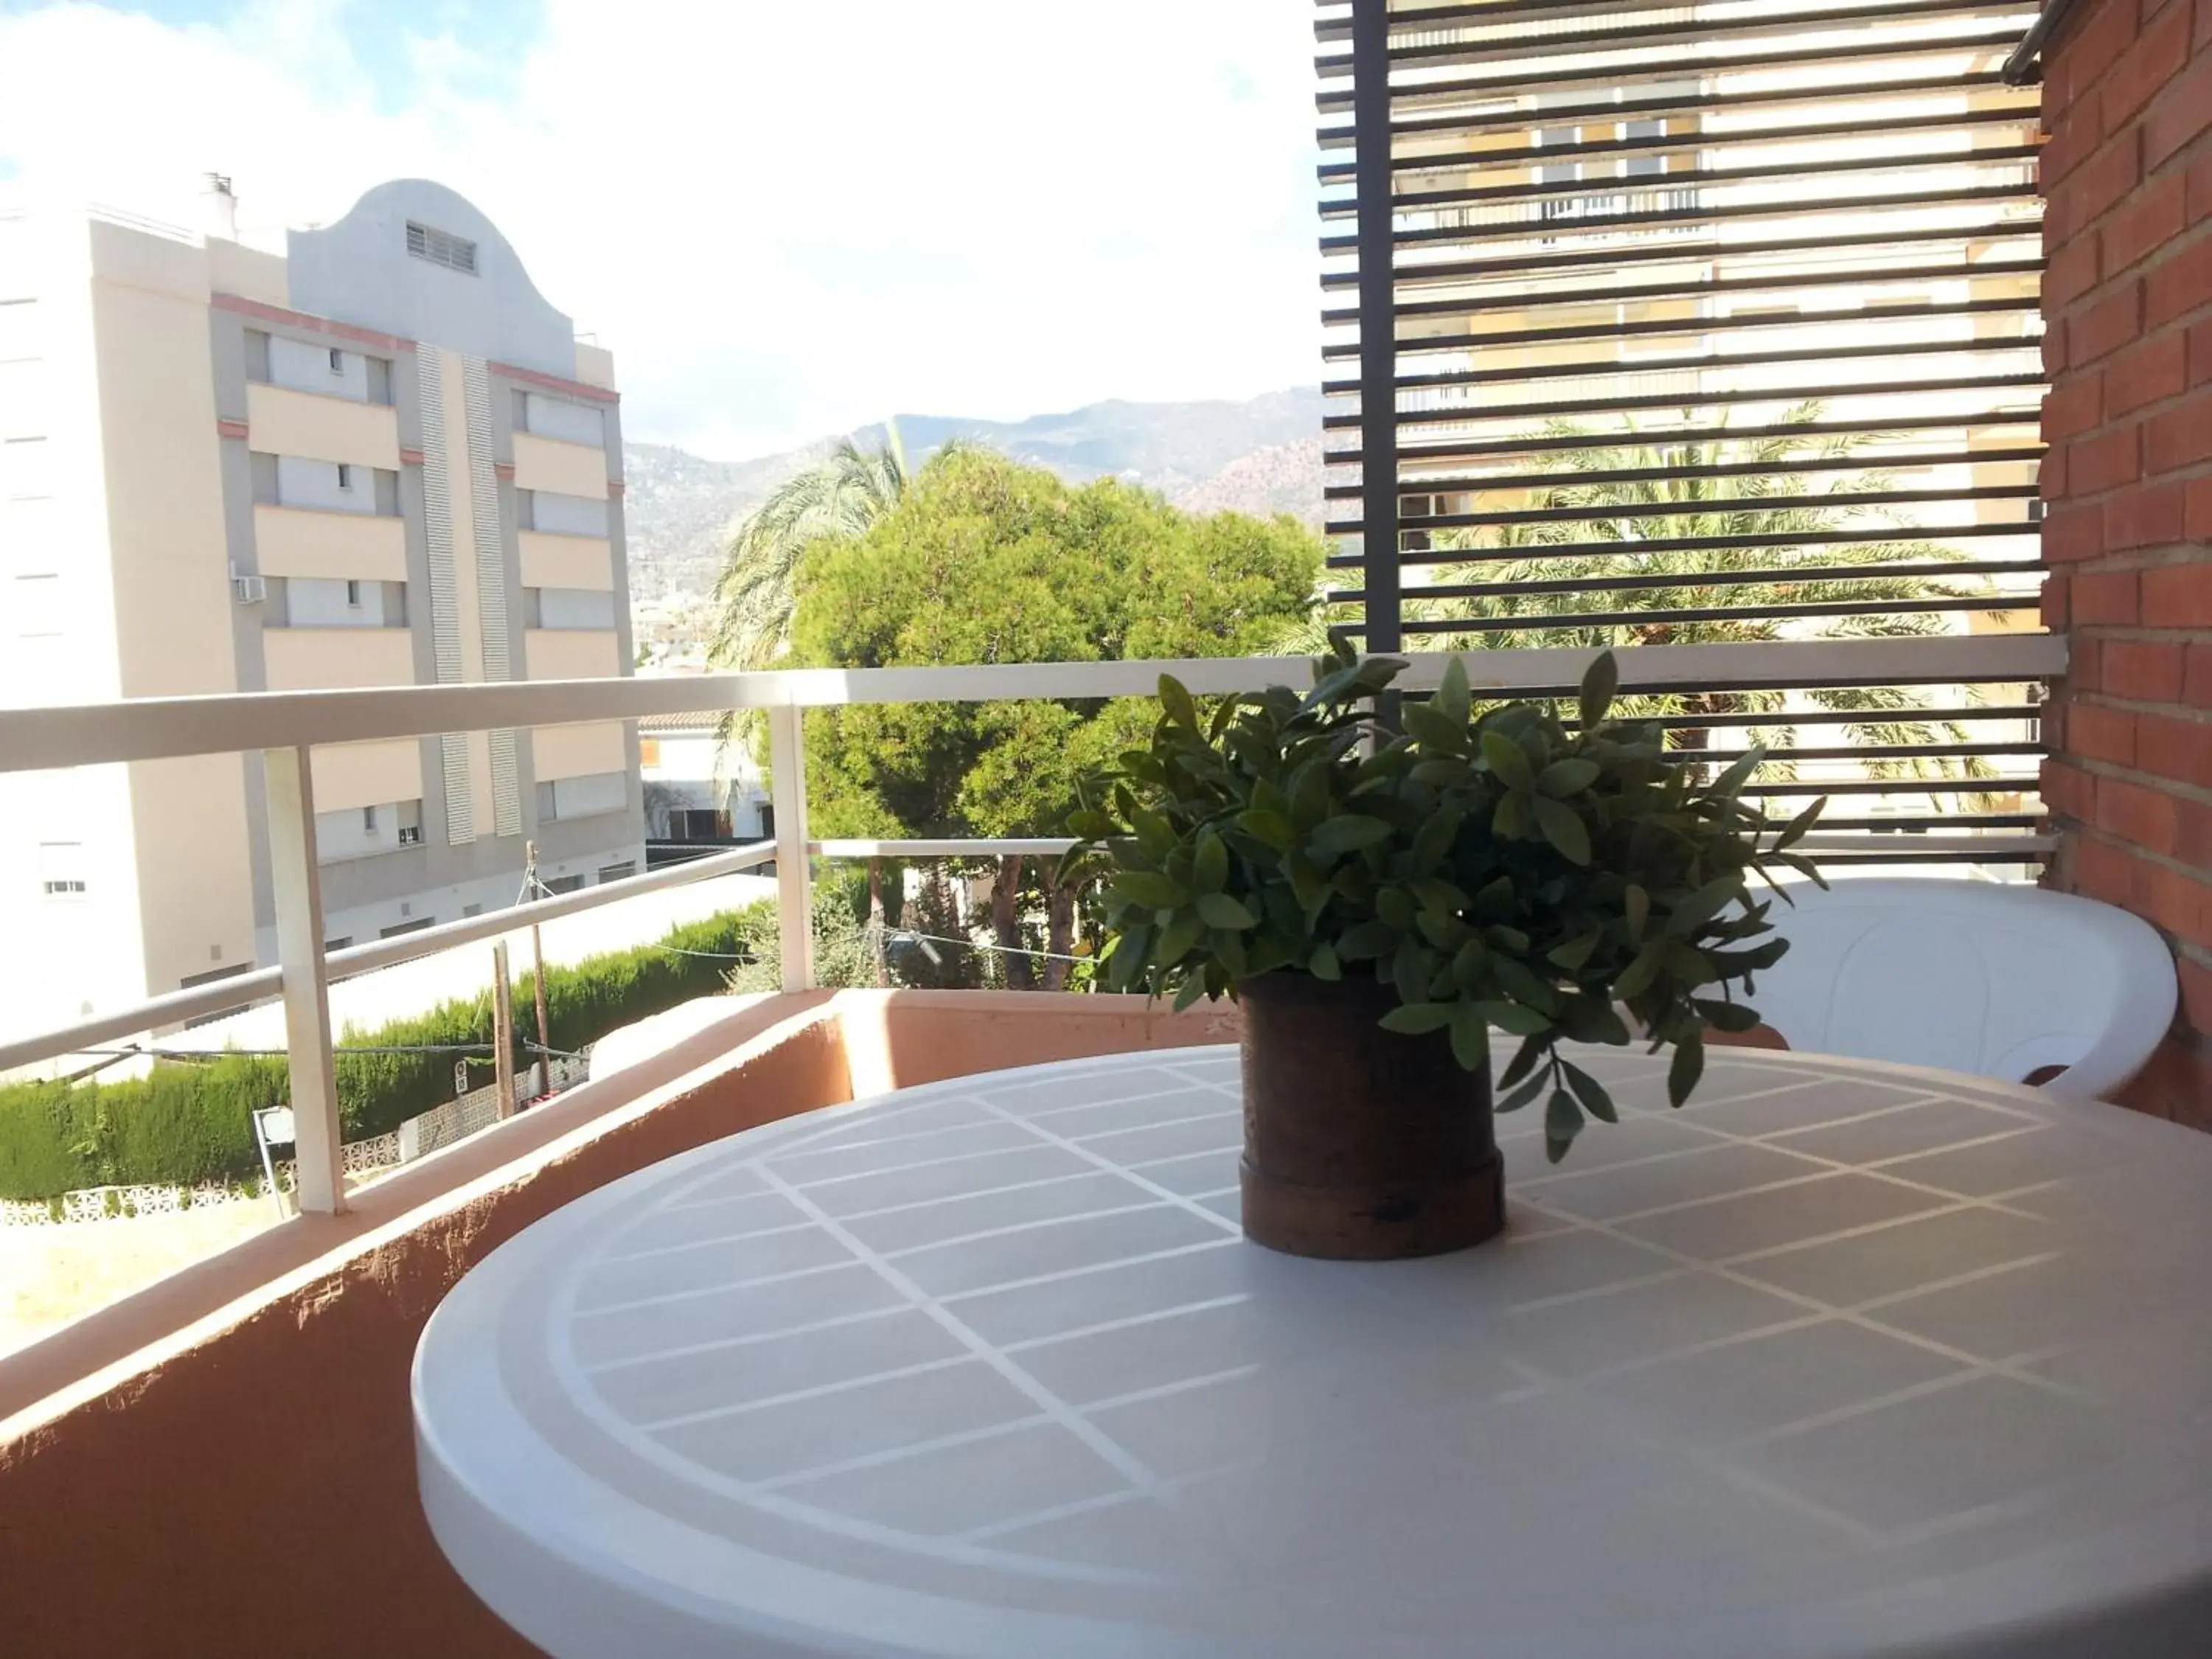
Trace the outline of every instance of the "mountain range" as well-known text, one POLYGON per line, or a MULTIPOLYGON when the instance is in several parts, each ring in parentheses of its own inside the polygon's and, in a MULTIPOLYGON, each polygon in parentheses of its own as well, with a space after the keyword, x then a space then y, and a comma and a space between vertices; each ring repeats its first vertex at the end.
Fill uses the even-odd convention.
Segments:
MULTIPOLYGON (((1047 467, 1074 483, 1112 475, 1156 489, 1191 511, 1285 512, 1318 527, 1322 520, 1322 395, 1317 387, 1297 387, 1240 401, 1152 403, 1111 400, 1062 413, 1006 422, 925 415, 900 415, 848 434, 865 448, 881 445, 894 422, 910 460, 915 465, 951 437, 966 437, 1047 467)), ((646 600, 710 592, 732 524, 789 477, 829 453, 837 439, 830 437, 781 453, 730 463, 707 459, 668 445, 626 443, 624 507, 632 596, 646 600)))

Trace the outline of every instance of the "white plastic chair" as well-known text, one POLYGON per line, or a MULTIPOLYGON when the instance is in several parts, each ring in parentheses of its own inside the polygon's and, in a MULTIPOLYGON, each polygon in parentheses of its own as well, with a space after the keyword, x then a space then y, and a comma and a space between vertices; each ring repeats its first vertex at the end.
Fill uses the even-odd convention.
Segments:
POLYGON ((1802 881, 1784 884, 1796 907, 1776 902, 1768 918, 1792 947, 1776 967, 1758 975, 1751 1004, 1793 1049, 1923 1065, 2017 1083, 2051 1066, 2067 1069, 2040 1085, 2067 1098, 2107 1098, 2143 1066, 2170 1025, 2178 996, 2172 962, 2159 934, 2142 919, 2106 904, 2031 887, 1942 879, 1832 878, 1829 891, 1802 881))

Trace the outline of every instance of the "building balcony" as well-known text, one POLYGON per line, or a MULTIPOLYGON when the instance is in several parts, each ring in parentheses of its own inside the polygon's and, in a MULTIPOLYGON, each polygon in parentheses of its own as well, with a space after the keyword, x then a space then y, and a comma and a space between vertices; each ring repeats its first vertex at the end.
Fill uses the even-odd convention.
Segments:
POLYGON ((516 488, 601 500, 610 495, 607 455, 604 448, 534 434, 518 432, 513 435, 516 488))
POLYGON ((407 577, 405 525, 398 517, 258 503, 253 510, 258 574, 271 577, 404 581, 407 577))
POLYGON ((255 381, 247 386, 247 441, 252 451, 396 471, 401 465, 396 410, 389 406, 298 391, 255 381))
MULTIPOLYGON (((1233 1039, 1235 1012, 1204 1006, 1181 1016, 1133 997, 811 989, 810 859, 1047 854, 1065 842, 833 842, 808 833, 801 708, 866 702, 1060 700, 1145 695, 1169 671, 1204 696, 1304 681, 1302 659, 1233 659, 776 673, 568 684, 506 684, 155 702, 0 713, 0 770, 260 750, 269 781, 280 963, 0 1048, 0 1070, 68 1057, 285 993, 300 1213, 0 1358, 0 1512, 36 1518, 10 1532, 9 1579, 42 1590, 8 1604, 9 1639, 26 1652, 63 1655, 132 1651, 528 1655, 532 1650, 468 1591, 431 1538, 416 1486, 408 1372, 424 1322, 462 1274, 520 1228, 611 1181, 746 1127, 889 1089, 1030 1062, 1233 1039), (325 985, 562 917, 755 867, 775 859, 785 992, 686 1003, 601 1041, 588 1083, 380 1179, 349 1187, 330 1069, 335 1037, 325 985), (389 800, 419 785, 418 739, 447 732, 531 727, 552 768, 603 769, 629 720, 750 706, 768 713, 776 839, 398 938, 330 950, 300 922, 324 878, 302 836, 331 789, 389 800), (406 1593, 362 1596, 362 1563, 406 1593), (345 782, 327 759, 356 757, 345 782)), ((1620 653, 1626 687, 1869 684, 2021 684, 2063 674, 2065 641, 2045 635, 1634 648, 1620 653)), ((1577 679, 1586 653, 1493 652, 1480 666, 1493 691, 1554 693, 1577 679)), ((2046 836, 1966 831, 1917 844, 1915 854, 2033 860, 2050 849, 2046 836)), ((305 680, 310 654, 383 643, 378 630, 270 630, 305 680)), ((1863 859, 1884 850, 1871 832, 1837 830, 1808 841, 1821 855, 1863 859)), ((1415 658, 1412 686, 1434 685, 1444 658, 1415 658)))
POLYGON ((412 685, 416 683, 413 631, 404 627, 358 628, 271 627, 262 631, 267 686, 270 691, 322 690, 412 685))

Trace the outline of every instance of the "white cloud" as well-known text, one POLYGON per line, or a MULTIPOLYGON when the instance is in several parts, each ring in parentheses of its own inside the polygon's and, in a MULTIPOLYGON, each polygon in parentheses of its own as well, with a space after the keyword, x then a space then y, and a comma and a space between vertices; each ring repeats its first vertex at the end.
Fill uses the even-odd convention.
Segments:
POLYGON ((223 27, 171 25, 83 4, 0 15, 0 146, 25 194, 76 196, 189 223, 200 169, 232 173, 247 225, 332 220, 368 185, 394 176, 433 176, 476 200, 517 243, 542 291, 617 352, 629 430, 724 456, 749 454, 904 410, 1011 417, 1103 398, 1240 396, 1318 376, 1310 15, 1279 0, 965 0, 931 8, 890 0, 799 6, 757 0, 547 0, 543 33, 511 64, 447 34, 405 40, 383 85, 346 45, 343 0, 261 0, 223 27))

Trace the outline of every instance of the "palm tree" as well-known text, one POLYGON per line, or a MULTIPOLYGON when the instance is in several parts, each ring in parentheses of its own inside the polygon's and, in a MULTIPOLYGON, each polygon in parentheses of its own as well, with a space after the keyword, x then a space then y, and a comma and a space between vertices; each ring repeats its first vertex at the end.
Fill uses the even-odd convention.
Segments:
MULTIPOLYGON (((898 505, 913 477, 895 421, 887 423, 885 444, 878 449, 863 450, 849 438, 841 439, 825 458, 785 482, 738 524, 728 546, 715 590, 715 617, 708 644, 708 662, 718 669, 753 672, 767 669, 788 649, 797 574, 807 549, 824 541, 858 538, 898 505)), ((884 927, 884 860, 876 858, 868 864, 869 935, 878 941, 878 983, 888 980, 880 949, 884 927)), ((717 728, 722 757, 732 744, 751 740, 751 710, 726 714, 717 728)))
MULTIPOLYGON (((1944 626, 1939 615, 1912 608, 1932 600, 1993 595, 1985 578, 1943 571, 1968 557, 1957 549, 1917 537, 1895 509, 1852 500, 1894 489, 1893 476, 1880 469, 1843 465, 1875 434, 1819 428, 1820 404, 1804 404, 1777 423, 1792 429, 1759 437, 1672 440, 1626 428, 1622 444, 1589 446, 1589 429, 1554 422, 1541 434, 1565 441, 1550 463, 1574 479, 1538 487, 1528 505, 1543 518, 1436 532, 1435 549, 1480 556, 1440 567, 1431 598, 1408 591, 1407 620, 1490 622, 1471 639, 1489 648, 1709 643, 1934 634, 1944 626), (1729 614, 1770 607, 1868 602, 1895 606, 1873 614, 1784 617, 1729 614), (1603 580, 1596 590, 1557 591, 1560 583, 1603 580), (1823 574, 1846 567, 1879 571, 1867 575, 1823 574), (1571 545, 1604 550, 1567 555, 1549 550, 1571 545), (1726 544, 1749 536, 1759 541, 1741 550, 1726 544)), ((1804 695, 1821 709, 1850 716, 1838 728, 1851 743, 1875 751, 1862 763, 1869 779, 1957 778, 1961 763, 1906 752, 1930 744, 1964 744, 1970 734, 1958 722, 1919 715, 1920 694, 1911 688, 1846 687, 1812 689, 1804 695)), ((1775 714, 1773 725, 1752 724, 1745 738, 1785 749, 1795 738, 1780 691, 1709 691, 1624 699, 1625 711, 1651 718, 1775 714)), ((1711 729, 1694 723, 1672 733, 1678 747, 1705 748, 1711 729)), ((1968 757, 1963 775, 1992 775, 1987 762, 1968 757)), ((1785 757, 1771 763, 1784 777, 1794 775, 1785 757)))
POLYGON ((839 441, 827 457, 785 482, 739 523, 727 548, 715 591, 715 618, 708 647, 709 660, 715 667, 748 672, 768 668, 788 647, 796 572, 806 549, 820 540, 858 538, 899 503, 911 481, 911 471, 894 421, 881 449, 863 450, 848 438, 839 441))

